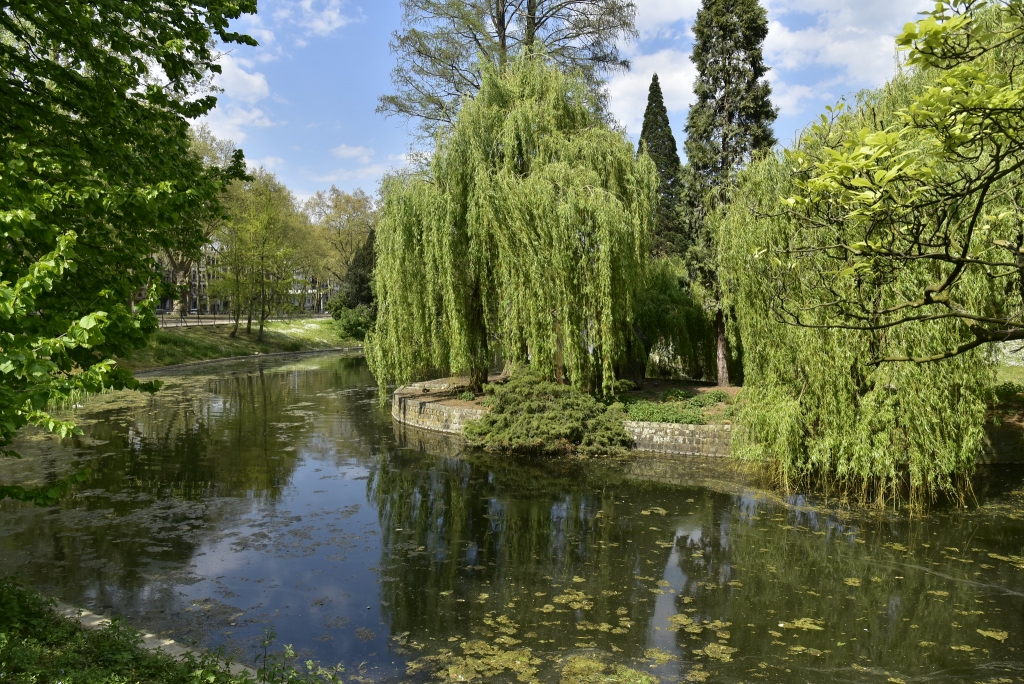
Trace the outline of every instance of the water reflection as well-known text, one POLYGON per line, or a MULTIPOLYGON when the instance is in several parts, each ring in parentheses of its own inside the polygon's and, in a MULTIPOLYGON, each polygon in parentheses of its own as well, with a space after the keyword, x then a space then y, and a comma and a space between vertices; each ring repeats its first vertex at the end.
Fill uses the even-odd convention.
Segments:
POLYGON ((155 398, 128 394, 97 397, 78 413, 87 434, 70 445, 27 434, 19 448, 26 461, 0 464, 2 479, 40 482, 88 465, 93 476, 57 509, 34 509, 6 502, 0 506, 0 573, 20 573, 41 589, 100 612, 124 613, 140 626, 251 658, 263 627, 274 626, 282 641, 315 658, 344 663, 352 675, 376 681, 455 679, 586 682, 615 676, 620 681, 860 681, 1018 681, 1024 676, 1024 492, 1019 479, 1005 478, 976 511, 939 511, 920 519, 840 514, 749 492, 646 482, 636 476, 641 470, 589 463, 515 462, 463 451, 450 441, 396 434, 362 359, 321 357, 297 362, 226 364, 172 376, 155 398))

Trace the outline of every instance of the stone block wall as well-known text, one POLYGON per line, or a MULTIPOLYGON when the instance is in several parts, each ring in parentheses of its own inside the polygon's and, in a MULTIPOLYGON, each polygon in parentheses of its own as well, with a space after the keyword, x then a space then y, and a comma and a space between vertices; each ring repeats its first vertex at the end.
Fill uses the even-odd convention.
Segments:
MULTIPOLYGON (((461 434, 466 421, 478 419, 485 413, 485 409, 449 403, 456 393, 465 388, 456 384, 442 384, 420 383, 397 390, 393 396, 392 415, 395 420, 403 424, 422 429, 451 434, 461 434)), ((625 430, 634 438, 636 450, 691 456, 725 457, 729 455, 731 433, 729 425, 691 425, 630 421, 624 421, 625 430)))
POLYGON ((730 456, 731 425, 697 425, 653 422, 625 421, 624 426, 634 440, 636 450, 685 455, 720 457, 730 456))

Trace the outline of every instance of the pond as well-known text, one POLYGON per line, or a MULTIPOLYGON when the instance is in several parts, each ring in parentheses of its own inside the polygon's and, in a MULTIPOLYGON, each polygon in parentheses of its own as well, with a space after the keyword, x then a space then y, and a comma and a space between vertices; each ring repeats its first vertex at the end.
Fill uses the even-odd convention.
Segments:
POLYGON ((44 434, 25 434, 18 446, 25 459, 0 461, 0 481, 37 482, 88 467, 92 475, 56 508, 32 508, 8 501, 0 505, 0 574, 17 574, 40 590, 102 614, 123 614, 135 626, 206 647, 218 647, 250 664, 268 628, 303 656, 343 665, 352 681, 733 682, 1024 682, 1024 488, 1020 471, 998 470, 968 511, 937 509, 922 517, 834 511, 744 488, 668 485, 638 479, 629 466, 519 462, 468 452, 438 438, 430 449, 403 447, 362 358, 329 356, 223 363, 162 375, 166 386, 155 396, 121 393, 94 397, 75 412, 85 434, 63 444, 44 434))

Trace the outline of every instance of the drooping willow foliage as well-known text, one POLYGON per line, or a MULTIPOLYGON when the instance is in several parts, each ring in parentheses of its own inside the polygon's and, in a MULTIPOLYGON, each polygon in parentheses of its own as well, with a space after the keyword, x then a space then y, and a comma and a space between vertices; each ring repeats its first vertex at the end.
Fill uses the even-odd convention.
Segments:
POLYGON ((379 383, 406 382, 430 372, 469 374, 474 385, 484 382, 496 347, 508 361, 530 364, 538 372, 588 390, 611 389, 617 365, 632 349, 634 307, 643 285, 658 179, 653 162, 644 154, 637 156, 630 141, 601 122, 596 97, 583 81, 552 68, 541 54, 519 57, 502 72, 487 70, 479 94, 463 103, 453 128, 440 137, 428 171, 390 179, 385 185, 377 235, 375 279, 378 313, 376 328, 367 339, 367 358, 379 383))
MULTIPOLYGON (((872 198, 854 193, 815 196, 811 188, 832 173, 857 178, 857 171, 835 160, 899 129, 899 147, 880 162, 919 161, 933 149, 927 131, 914 131, 907 114, 945 75, 935 69, 905 70, 880 90, 862 95, 850 111, 841 111, 806 130, 793 148, 752 163, 741 176, 730 210, 718 219, 723 286, 736 311, 745 347, 744 405, 733 445, 736 454, 768 464, 783 486, 810 484, 880 502, 907 497, 916 502, 943 492, 961 500, 983 440, 987 401, 994 378, 989 356, 978 348, 930 363, 908 361, 958 346, 973 338, 957 317, 913 316, 910 303, 953 268, 919 256, 944 249, 925 243, 943 231, 918 233, 918 244, 897 255, 896 249, 912 232, 893 218, 899 211, 877 212, 866 221, 857 204, 872 198)), ((1011 303, 1018 295, 979 267, 962 270, 949 293, 965 310, 987 312, 1011 303)), ((873 173, 870 182, 854 180, 849 185, 878 193, 869 204, 874 212, 883 202, 907 203, 922 195, 923 182, 876 189, 889 180, 873 173)), ((971 164, 986 164, 983 159, 935 161, 932 177, 943 181, 971 176, 971 164)), ((980 254, 1012 226, 991 222, 971 253, 980 254)), ((944 240, 947 251, 963 246, 962 222, 952 224, 944 240)), ((997 214, 1005 208, 995 192, 982 212, 997 214)))

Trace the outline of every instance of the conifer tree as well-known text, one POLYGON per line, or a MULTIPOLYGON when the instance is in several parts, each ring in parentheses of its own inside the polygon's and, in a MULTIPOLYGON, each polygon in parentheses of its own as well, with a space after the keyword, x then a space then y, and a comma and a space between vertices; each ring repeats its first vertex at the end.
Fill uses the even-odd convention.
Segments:
POLYGON ((769 150, 776 142, 771 127, 778 113, 770 101, 771 87, 765 78, 768 68, 763 61, 762 46, 768 32, 767 13, 757 0, 703 0, 694 25, 695 43, 691 58, 698 70, 694 88, 697 98, 688 115, 685 147, 688 160, 685 184, 691 281, 702 291, 706 305, 714 310, 718 351, 718 384, 729 385, 724 309, 722 305, 716 269, 717 247, 705 219, 722 197, 722 190, 736 171, 759 153, 769 150))
POLYGON ((657 167, 659 178, 658 197, 659 201, 655 216, 655 223, 652 244, 652 252, 659 255, 678 254, 682 248, 678 210, 680 199, 680 183, 681 165, 674 136, 671 129, 658 77, 655 73, 651 83, 640 138, 642 144, 657 167))

